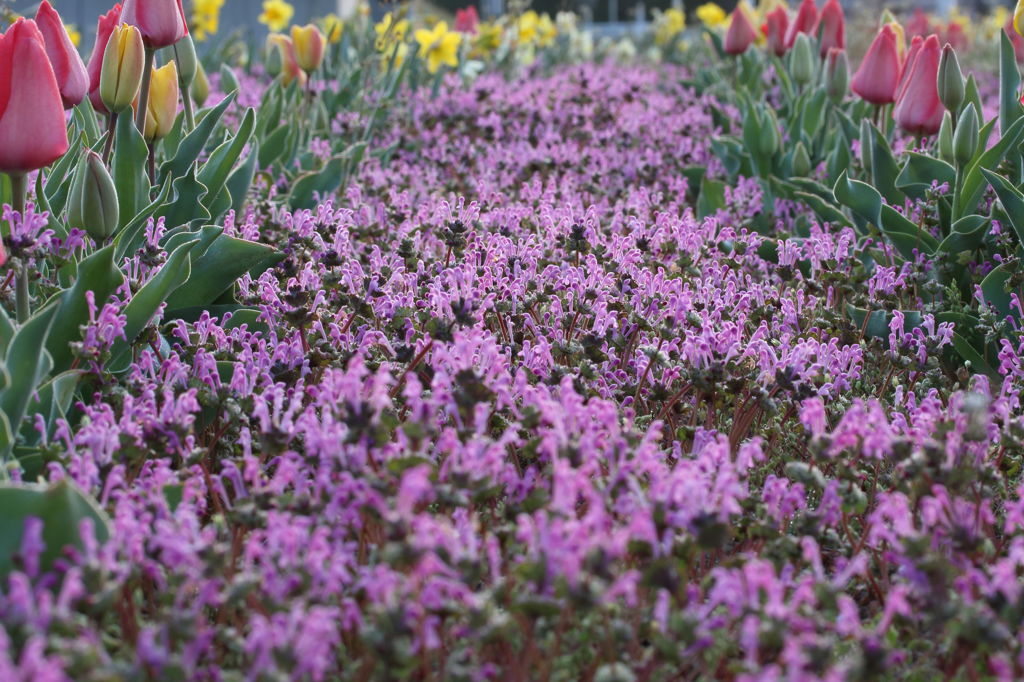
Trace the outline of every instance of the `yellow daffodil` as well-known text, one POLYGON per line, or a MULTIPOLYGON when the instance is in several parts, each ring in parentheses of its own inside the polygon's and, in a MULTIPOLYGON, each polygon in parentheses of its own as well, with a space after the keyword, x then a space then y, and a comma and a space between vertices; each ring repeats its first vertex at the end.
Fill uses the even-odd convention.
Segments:
POLYGON ((478 30, 473 43, 473 56, 488 56, 500 47, 502 38, 502 26, 496 22, 481 22, 478 26, 478 30))
POLYGON ((374 29, 377 35, 376 42, 377 49, 383 51, 389 51, 388 48, 396 42, 403 42, 409 30, 409 21, 405 19, 396 20, 392 13, 387 13, 380 22, 375 25, 374 29))
POLYGON ((537 41, 540 46, 548 46, 553 44, 558 33, 557 27, 549 15, 546 13, 540 16, 537 28, 537 41))
POLYGON ((225 0, 193 0, 191 20, 192 26, 192 34, 195 40, 202 41, 217 33, 219 29, 219 16, 225 0))
POLYGON ((263 9, 263 13, 259 15, 258 20, 265 25, 273 32, 281 32, 288 26, 294 14, 294 9, 292 5, 282 0, 265 0, 262 4, 263 9))
POLYGON ((685 14, 679 9, 672 8, 667 10, 655 19, 655 41, 657 45, 665 45, 670 42, 685 29, 685 14))
POLYGON ((433 29, 420 29, 415 32, 415 39, 419 46, 418 57, 426 60, 428 71, 435 74, 443 63, 453 68, 458 65, 458 50, 462 37, 460 33, 448 30, 447 22, 437 22, 433 29))
POLYGON ((728 16, 724 9, 715 3, 711 2, 699 6, 696 11, 696 16, 706 27, 714 29, 728 24, 728 16))
POLYGON ((335 44, 340 42, 344 28, 344 23, 336 14, 331 13, 321 19, 319 23, 329 43, 335 44))
POLYGON ((408 55, 409 49, 409 44, 405 42, 394 43, 394 48, 382 54, 382 60, 386 66, 393 60, 393 68, 397 69, 401 67, 408 55))
POLYGON ((517 23, 518 37, 519 42, 525 44, 531 43, 536 39, 538 34, 539 16, 535 11, 529 10, 520 16, 517 23))

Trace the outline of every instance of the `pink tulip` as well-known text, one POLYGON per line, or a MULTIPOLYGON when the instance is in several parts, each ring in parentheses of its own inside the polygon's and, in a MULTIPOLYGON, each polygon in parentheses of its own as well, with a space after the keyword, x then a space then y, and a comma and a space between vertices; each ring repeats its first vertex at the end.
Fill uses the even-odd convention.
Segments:
POLYGON ((146 46, 155 49, 172 45, 189 33, 181 0, 125 0, 123 6, 121 20, 139 28, 146 46))
POLYGON ((1013 22, 1013 16, 1011 15, 1004 26, 1003 30, 1008 36, 1014 48, 1016 59, 1019 62, 1024 62, 1024 38, 1015 30, 1013 22))
POLYGON ((734 55, 743 54, 757 40, 757 34, 746 13, 738 6, 733 12, 730 24, 724 40, 724 49, 727 54, 734 55))
POLYGON ((884 25, 872 43, 851 82, 852 91, 866 101, 878 105, 888 104, 895 101, 902 68, 897 37, 895 32, 890 25, 884 25))
POLYGON ((896 102, 900 100, 905 89, 914 65, 924 43, 924 39, 920 36, 914 36, 911 41, 911 45, 903 62, 899 84, 896 91, 896 102))
POLYGON ((788 27, 785 43, 787 51, 792 48, 798 34, 805 33, 813 36, 815 30, 818 22, 818 12, 815 0, 804 0, 799 8, 796 16, 794 20, 788 27))
POLYGON ((54 72, 47 55, 45 40, 34 20, 18 19, 0 38, 0 173, 23 173, 47 166, 65 153, 69 147, 63 102, 54 72))
POLYGON ((917 135, 932 135, 939 131, 945 109, 938 95, 937 78, 941 52, 938 36, 932 35, 925 40, 916 57, 904 88, 896 105, 894 116, 899 126, 909 133, 917 135))
POLYGON ((99 17, 94 48, 87 67, 89 79, 89 97, 94 109, 99 113, 104 114, 108 112, 99 94, 100 80, 103 58, 107 43, 115 27, 120 23, 121 11, 121 5, 119 3, 114 5, 112 9, 99 17))
POLYGON ((786 39, 786 35, 789 23, 789 18, 788 13, 784 7, 778 6, 766 15, 762 31, 766 37, 768 49, 777 56, 781 57, 787 52, 786 39))
POLYGON ((845 18, 842 8, 837 0, 828 0, 821 13, 814 34, 820 37, 821 42, 820 47, 821 55, 825 56, 831 48, 836 48, 840 50, 845 49, 845 18))
POLYGON ((37 11, 35 21, 44 39, 46 50, 56 77, 65 109, 73 108, 85 98, 89 87, 89 80, 86 68, 77 50, 72 43, 60 17, 47 0, 43 0, 37 11))
POLYGON ((455 15, 454 29, 458 32, 466 34, 476 34, 479 21, 479 17, 475 6, 471 5, 463 9, 457 9, 455 15))

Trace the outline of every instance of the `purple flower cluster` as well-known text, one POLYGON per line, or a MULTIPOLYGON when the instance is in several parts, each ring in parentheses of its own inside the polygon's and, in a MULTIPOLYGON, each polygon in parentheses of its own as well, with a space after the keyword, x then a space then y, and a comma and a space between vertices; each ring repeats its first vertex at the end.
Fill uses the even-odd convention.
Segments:
POLYGON ((694 212, 693 166, 719 173, 707 146, 716 129, 708 102, 684 87, 681 70, 587 66, 511 83, 486 74, 467 89, 447 85, 435 99, 424 93, 392 113, 375 147, 390 155, 368 155, 344 192, 311 211, 288 212, 277 187, 264 186, 244 214, 229 217, 225 232, 277 245, 287 258, 267 273, 238 281, 238 297, 260 316, 168 321, 161 341, 140 344, 127 371, 104 366, 105 353, 124 330, 123 307, 151 272, 140 250, 130 286, 106 306, 94 305, 82 350, 95 394, 49 445, 48 480, 70 477, 99 500, 112 517, 113 539, 62 559, 51 573, 37 571, 40 535, 28 528, 17 570, 0 590, 0 678, 13 679, 367 680, 372 679, 867 679, 881 675, 1015 679, 1024 673, 1024 509, 1020 485, 1024 348, 1002 345, 994 377, 966 374, 949 360, 955 325, 925 314, 920 325, 894 314, 888 335, 870 339, 848 313, 851 305, 910 311, 924 306, 914 269, 882 266, 868 274, 853 232, 812 224, 809 237, 796 238, 784 220, 771 240, 749 227, 761 204, 757 182, 728 187, 728 208, 699 221, 694 212))

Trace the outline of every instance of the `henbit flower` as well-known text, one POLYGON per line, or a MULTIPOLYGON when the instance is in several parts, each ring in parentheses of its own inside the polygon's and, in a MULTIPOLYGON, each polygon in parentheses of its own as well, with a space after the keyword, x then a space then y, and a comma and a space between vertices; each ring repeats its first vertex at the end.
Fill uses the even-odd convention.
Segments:
POLYGON ((420 29, 415 32, 415 39, 419 46, 418 55, 420 59, 426 60, 428 71, 433 74, 437 72, 443 63, 453 68, 458 66, 458 49, 461 43, 462 37, 460 33, 448 30, 447 22, 437 22, 433 29, 420 29))
POLYGON ((271 32, 278 33, 284 30, 289 24, 294 14, 294 7, 284 0, 265 0, 262 4, 263 12, 259 15, 258 20, 262 24, 266 25, 271 32))

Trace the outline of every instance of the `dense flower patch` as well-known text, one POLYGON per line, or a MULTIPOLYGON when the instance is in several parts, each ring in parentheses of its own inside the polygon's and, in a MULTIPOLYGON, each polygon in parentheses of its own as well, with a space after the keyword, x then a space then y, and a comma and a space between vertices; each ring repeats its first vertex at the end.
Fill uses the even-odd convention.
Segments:
MULTIPOLYGON (((583 66, 523 82, 483 76, 471 87, 417 96, 385 126, 381 145, 394 147, 389 165, 365 161, 339 208, 332 201, 295 213, 279 206, 273 185, 249 211, 226 218, 227 233, 280 246, 287 259, 257 278, 242 277, 239 300, 259 309, 259 319, 174 322, 167 347, 143 348, 120 381, 95 364, 94 392, 76 428, 62 427, 50 445, 49 481, 69 477, 99 500, 112 516, 113 539, 63 559, 45 576, 36 571, 39 537, 28 531, 0 603, 7 677, 91 679, 126 673, 188 679, 216 677, 342 679, 429 674, 451 679, 676 677, 680 675, 868 677, 890 669, 948 675, 965 666, 1010 677, 1018 664, 1024 517, 1012 482, 1020 461, 1020 354, 1002 348, 1003 383, 942 373, 951 326, 935 323, 870 342, 841 313, 841 302, 859 294, 881 302, 913 290, 913 273, 882 267, 866 278, 852 231, 815 227, 811 240, 778 242, 778 264, 758 256, 763 239, 744 227, 761 204, 756 184, 729 188, 728 209, 696 220, 684 169, 710 159, 707 142, 716 129, 708 107, 674 71, 583 66)), ((123 302, 96 310, 84 344, 99 356, 124 327, 123 302)), ((152 271, 141 251, 129 268, 141 285, 152 271)))

